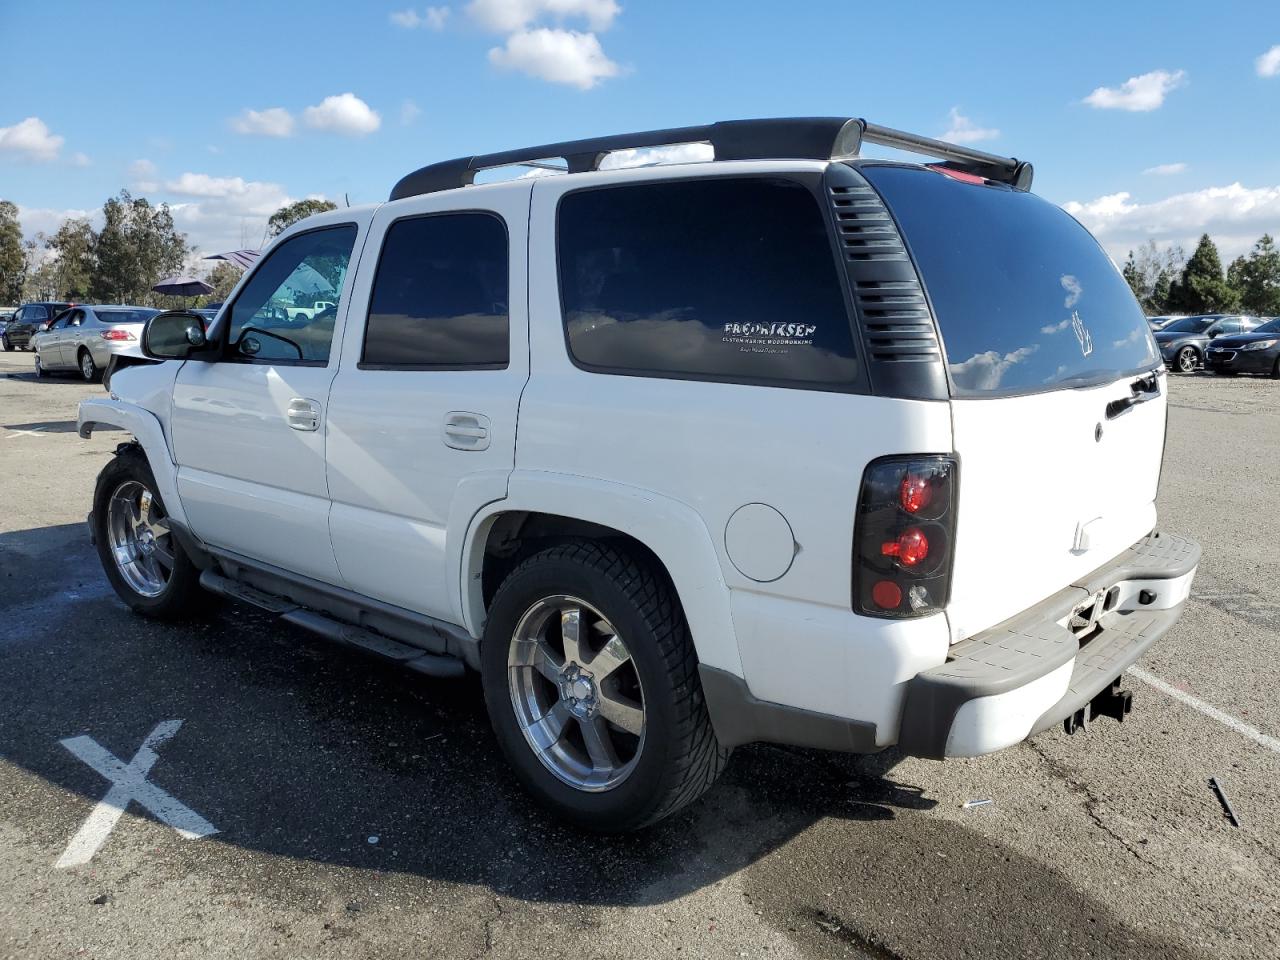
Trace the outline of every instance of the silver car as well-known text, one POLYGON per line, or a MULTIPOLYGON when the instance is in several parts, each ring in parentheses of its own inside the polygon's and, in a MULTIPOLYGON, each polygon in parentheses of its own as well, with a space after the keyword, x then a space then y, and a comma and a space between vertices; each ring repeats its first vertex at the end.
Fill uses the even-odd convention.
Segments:
POLYGON ((77 370, 85 381, 94 382, 100 380, 112 354, 140 355, 141 336, 146 321, 161 311, 152 308, 117 305, 78 305, 59 315, 47 329, 37 334, 32 341, 35 351, 35 368, 38 377, 59 370, 77 370))

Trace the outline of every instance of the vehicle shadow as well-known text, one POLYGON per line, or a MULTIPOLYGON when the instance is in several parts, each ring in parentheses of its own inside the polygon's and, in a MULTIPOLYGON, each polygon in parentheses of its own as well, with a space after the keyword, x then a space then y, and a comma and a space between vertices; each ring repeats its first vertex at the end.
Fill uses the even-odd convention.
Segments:
MULTIPOLYGON (((79 427, 76 420, 59 420, 57 421, 45 421, 0 425, 0 429, 12 431, 30 431, 61 434, 62 433, 76 433, 79 427)), ((99 430, 119 430, 119 428, 105 425, 96 428, 95 433, 99 430)))
MULTIPOLYGON (((892 776, 902 757, 892 750, 864 758, 758 744, 738 750, 720 782, 698 803, 646 831, 619 837, 594 836, 551 821, 515 784, 492 737, 476 678, 445 682, 411 675, 336 647, 250 608, 228 604, 207 618, 185 625, 155 623, 133 615, 110 593, 80 523, 0 535, 0 821, 48 848, 49 868, 108 784, 60 745, 60 739, 87 734, 126 764, 156 723, 181 719, 181 730, 163 748, 149 778, 217 826, 219 833, 197 842, 173 841, 156 852, 188 871, 209 871, 219 845, 271 856, 235 858, 235 882, 269 884, 276 895, 310 899, 316 885, 342 884, 333 868, 357 868, 367 892, 371 870, 385 898, 416 889, 423 881, 473 885, 522 902, 641 907, 673 901, 737 874, 761 899, 761 913, 786 930, 802 929, 858 947, 858 919, 831 920, 847 902, 822 899, 822 871, 855 874, 880 895, 933 903, 941 890, 974 889, 973 858, 1016 872, 1027 937, 1036 935, 1037 905, 1052 913, 1063 953, 1094 955, 1102 937, 1133 945, 1133 955, 1178 953, 1127 927, 1052 869, 954 823, 925 816, 936 804, 922 789, 892 776), (44 803, 5 786, 7 763, 53 786, 44 803), (54 572, 35 591, 14 588, 35 562, 54 572), (792 855, 817 860, 793 877, 792 855)), ((959 911, 956 926, 977 930, 970 911, 959 911)), ((107 847, 94 864, 100 871, 112 855, 107 847)))

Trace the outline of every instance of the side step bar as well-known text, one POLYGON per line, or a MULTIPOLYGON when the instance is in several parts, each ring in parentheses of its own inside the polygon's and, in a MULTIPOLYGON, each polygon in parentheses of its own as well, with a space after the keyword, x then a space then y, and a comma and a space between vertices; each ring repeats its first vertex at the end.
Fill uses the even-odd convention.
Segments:
POLYGON ((341 645, 365 652, 417 672, 437 678, 457 678, 465 673, 465 664, 455 657, 429 653, 419 648, 363 628, 342 622, 301 606, 285 598, 269 594, 216 573, 210 569, 201 572, 200 585, 209 592, 246 603, 278 615, 284 620, 341 645))

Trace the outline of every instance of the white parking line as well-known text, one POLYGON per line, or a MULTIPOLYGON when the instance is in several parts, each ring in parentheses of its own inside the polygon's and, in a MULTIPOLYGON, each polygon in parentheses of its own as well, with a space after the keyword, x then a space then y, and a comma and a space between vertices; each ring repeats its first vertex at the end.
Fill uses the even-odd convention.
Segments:
POLYGON ((147 781, 147 775, 158 758, 155 749, 174 735, 184 722, 179 719, 162 722, 154 728, 127 766, 88 736, 80 736, 59 741, 64 747, 112 783, 106 795, 95 807, 56 863, 56 869, 86 864, 101 847, 131 801, 136 801, 160 820, 174 829, 185 839, 197 839, 218 832, 213 825, 165 791, 147 781))
POLYGON ((1126 673, 1159 690, 1174 699, 1214 719, 1247 738, 1280 755, 1280 739, 1267 735, 1253 727, 1200 699, 1177 688, 1158 677, 1138 667, 1130 667, 1126 673))
POLYGON ((29 430, 13 430, 8 434, 8 438, 12 438, 20 436, 28 436, 41 435, 45 432, 45 428, 36 428, 29 430))

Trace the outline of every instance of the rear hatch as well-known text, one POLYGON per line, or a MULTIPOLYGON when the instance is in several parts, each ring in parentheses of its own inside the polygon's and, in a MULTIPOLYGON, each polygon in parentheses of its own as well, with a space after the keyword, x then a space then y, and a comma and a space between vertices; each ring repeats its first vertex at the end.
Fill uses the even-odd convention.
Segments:
POLYGON ((1147 321, 1116 267, 1090 234, 1061 208, 1031 194, 1000 185, 965 182, 925 168, 867 164, 860 170, 887 201, 920 273, 942 336, 950 385, 954 443, 959 462, 959 506, 949 616, 953 640, 969 637, 1037 603, 1109 560, 1152 529, 1165 434, 1165 377, 1147 321))

